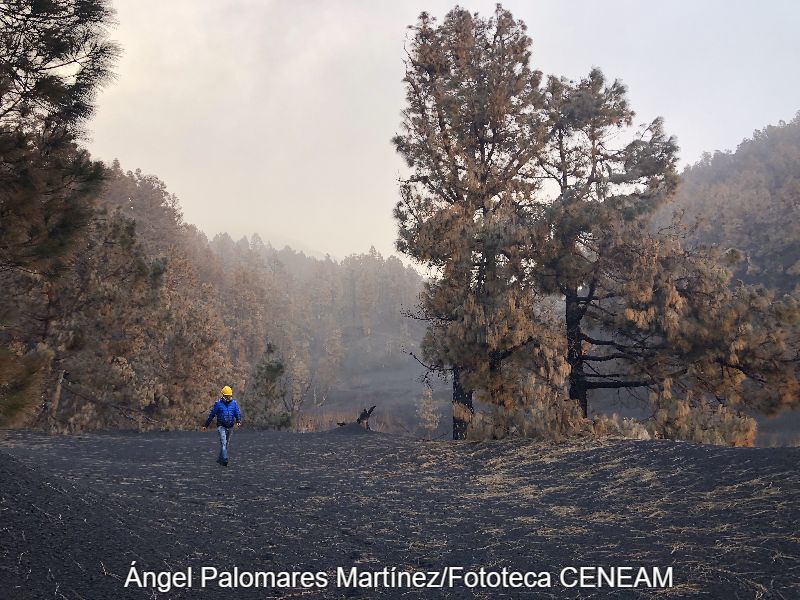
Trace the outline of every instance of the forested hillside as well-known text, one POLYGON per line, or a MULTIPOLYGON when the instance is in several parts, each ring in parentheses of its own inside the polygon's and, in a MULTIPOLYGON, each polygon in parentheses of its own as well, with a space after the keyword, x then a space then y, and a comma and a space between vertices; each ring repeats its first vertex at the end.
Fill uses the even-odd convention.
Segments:
POLYGON ((48 2, 8 2, 0 14, 0 262, 0 425, 29 425, 60 432, 112 428, 153 429, 195 427, 223 384, 233 386, 252 426, 298 426, 298 416, 326 406, 339 390, 336 409, 354 415, 358 403, 377 395, 384 405, 420 392, 418 363, 407 355, 421 337, 421 328, 402 314, 416 306, 422 278, 395 258, 385 259, 373 250, 338 261, 313 259, 288 249, 274 249, 255 236, 235 242, 223 234, 212 240, 183 220, 178 200, 156 176, 93 160, 83 146, 98 90, 109 82, 120 48, 108 37, 115 13, 107 0, 48 2))
MULTIPOLYGON (((39 388, 28 388, 28 398, 37 398, 40 389, 49 402, 22 402, 14 415, 7 408, 7 417, 22 423, 47 424, 58 430, 134 427, 140 429, 196 426, 222 383, 233 385, 252 425, 288 427, 301 411, 324 405, 337 387, 351 385, 353 377, 372 376, 375 394, 382 392, 378 370, 402 367, 406 376, 413 361, 407 354, 421 335, 402 310, 414 308, 421 283, 420 275, 393 257, 385 259, 374 250, 339 261, 309 258, 288 248, 276 250, 256 236, 235 242, 224 233, 209 242, 203 233, 183 221, 178 201, 158 178, 137 172, 124 172, 116 162, 105 170, 105 181, 79 243, 57 278, 45 281, 26 273, 5 273, 13 292, 5 298, 17 307, 17 327, 8 347, 32 364, 27 375, 37 380, 39 388)), ((405 394, 417 385, 412 373, 405 394)))
POLYGON ((791 122, 768 126, 754 133, 752 138, 744 140, 734 152, 717 152, 705 155, 702 160, 684 170, 675 200, 659 214, 659 223, 665 223, 672 214, 682 211, 685 224, 695 227, 690 236, 691 241, 718 246, 724 250, 737 250, 742 260, 735 266, 735 276, 748 283, 758 283, 782 293, 793 290, 800 281, 800 112, 791 122))
POLYGON ((212 239, 183 219, 179 201, 158 177, 93 160, 82 146, 97 90, 108 81, 119 49, 106 35, 114 14, 106 0, 66 0, 56 3, 11 2, 0 14, 0 193, 0 423, 63 431, 112 428, 165 429, 195 427, 222 385, 232 385, 251 426, 304 429, 353 416, 362 408, 378 403, 383 417, 410 431, 419 421, 431 436, 439 430, 437 401, 452 397, 452 437, 498 438, 513 435, 552 437, 606 433, 749 445, 755 440, 755 415, 777 415, 800 404, 800 290, 795 291, 800 267, 800 120, 760 131, 733 154, 718 153, 678 175, 678 144, 660 117, 636 128, 626 86, 595 68, 578 80, 544 74, 533 65, 528 27, 500 5, 486 17, 455 7, 441 22, 424 12, 409 30, 405 105, 393 144, 406 163, 394 212, 398 250, 430 275, 426 282, 396 257, 384 258, 373 249, 338 261, 271 247, 256 235, 236 241, 224 233, 212 239), (645 424, 603 420, 610 396, 628 398, 645 424), (447 380, 451 390, 422 391, 421 374, 447 380), (681 211, 699 226, 686 232, 671 217, 681 211))

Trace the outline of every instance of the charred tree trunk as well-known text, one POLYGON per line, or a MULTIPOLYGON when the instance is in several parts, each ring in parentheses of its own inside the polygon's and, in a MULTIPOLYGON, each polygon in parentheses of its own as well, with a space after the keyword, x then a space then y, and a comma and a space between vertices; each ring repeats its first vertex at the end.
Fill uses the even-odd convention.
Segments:
POLYGON ((584 365, 582 348, 583 336, 581 328, 581 322, 583 314, 576 289, 566 294, 566 313, 567 359, 570 367, 569 384, 569 398, 578 403, 584 418, 588 418, 587 384, 584 369, 584 365))
POLYGON ((461 372, 459 367, 453 367, 453 436, 453 440, 461 440, 465 439, 468 425, 471 420, 474 413, 474 409, 472 401, 472 393, 463 388, 461 380, 461 372))

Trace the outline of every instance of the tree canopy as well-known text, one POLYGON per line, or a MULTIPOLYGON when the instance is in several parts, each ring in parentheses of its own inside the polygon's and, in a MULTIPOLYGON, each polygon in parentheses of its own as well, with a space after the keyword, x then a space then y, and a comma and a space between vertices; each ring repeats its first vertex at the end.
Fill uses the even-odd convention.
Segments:
POLYGON ((426 284, 422 305, 422 318, 431 322, 423 346, 425 359, 437 370, 448 370, 453 377, 454 439, 462 438, 472 410, 472 391, 484 388, 498 400, 501 393, 509 400, 519 392, 518 381, 503 375, 503 364, 518 349, 517 357, 538 357, 532 345, 543 333, 533 311, 537 293, 526 276, 526 248, 537 231, 532 227, 542 209, 533 194, 540 187, 536 158, 542 153, 547 123, 542 112, 541 74, 529 68, 530 42, 523 23, 516 20, 500 6, 489 19, 477 19, 459 7, 448 13, 441 25, 424 12, 413 28, 406 66, 407 105, 395 145, 413 173, 401 182, 401 199, 394 212, 399 224, 398 248, 440 275, 426 284))
POLYGON ((429 323, 423 348, 429 369, 451 373, 454 387, 454 438, 463 437, 474 413, 473 397, 506 411, 546 402, 589 417, 589 394, 597 389, 627 390, 654 408, 649 425, 655 435, 698 437, 691 423, 709 423, 709 413, 740 443, 752 441, 753 423, 742 409, 772 412, 798 404, 797 345, 798 304, 794 297, 778 301, 767 291, 730 285, 730 273, 716 250, 691 244, 676 223, 653 229, 653 214, 672 199, 678 182, 675 139, 666 135, 661 118, 636 129, 624 84, 607 80, 597 67, 577 82, 554 76, 544 78, 530 67, 530 41, 522 24, 500 6, 487 18, 456 7, 439 24, 425 12, 412 29, 406 71, 407 103, 395 145, 408 164, 411 174, 401 181, 395 216, 399 224, 398 248, 436 273, 426 285, 419 315, 429 323))
POLYGON ((102 168, 76 143, 83 123, 92 113, 94 96, 99 86, 109 79, 117 48, 107 37, 106 30, 113 16, 105 0, 45 0, 36 2, 14 1, 0 3, 0 278, 12 287, 0 310, 0 355, 3 363, 0 390, 0 413, 7 418, 17 413, 50 382, 62 379, 53 375, 54 350, 46 344, 24 344, 19 341, 24 312, 15 300, 24 293, 55 297, 54 282, 68 270, 80 235, 86 231, 93 211, 92 202, 102 180, 102 168))

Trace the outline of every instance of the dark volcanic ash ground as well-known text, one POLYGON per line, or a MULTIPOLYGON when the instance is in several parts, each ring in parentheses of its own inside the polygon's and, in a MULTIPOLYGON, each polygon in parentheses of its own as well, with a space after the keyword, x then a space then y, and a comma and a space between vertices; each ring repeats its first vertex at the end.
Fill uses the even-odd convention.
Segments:
POLYGON ((800 448, 735 449, 662 441, 611 441, 547 446, 527 441, 487 443, 425 442, 379 434, 305 434, 235 431, 229 468, 216 465, 216 432, 122 433, 53 437, 26 432, 0 432, 0 598, 108 599, 113 598, 428 598, 607 597, 800 598, 800 448), (493 570, 548 571, 554 574, 553 587, 535 592, 506 589, 336 589, 334 569, 354 566, 370 572, 393 566, 400 570, 430 570, 450 566, 493 570), (160 592, 122 587, 132 561, 142 570, 172 572, 205 566, 244 571, 326 571, 332 575, 328 589, 197 589, 160 592), (556 576, 564 566, 673 566, 673 588, 660 591, 598 588, 564 589, 556 576))

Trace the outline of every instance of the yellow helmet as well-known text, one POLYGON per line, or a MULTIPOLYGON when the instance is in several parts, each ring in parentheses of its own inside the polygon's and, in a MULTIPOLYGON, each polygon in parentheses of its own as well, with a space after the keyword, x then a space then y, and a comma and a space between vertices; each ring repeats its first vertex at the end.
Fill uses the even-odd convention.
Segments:
POLYGON ((226 385, 222 388, 221 393, 224 396, 232 396, 233 394, 231 387, 226 385))

